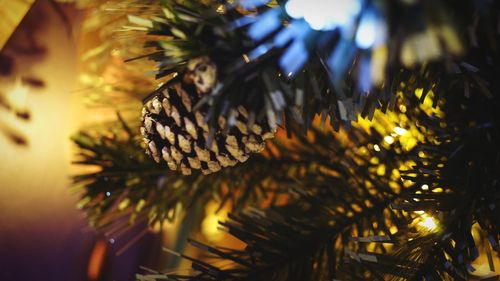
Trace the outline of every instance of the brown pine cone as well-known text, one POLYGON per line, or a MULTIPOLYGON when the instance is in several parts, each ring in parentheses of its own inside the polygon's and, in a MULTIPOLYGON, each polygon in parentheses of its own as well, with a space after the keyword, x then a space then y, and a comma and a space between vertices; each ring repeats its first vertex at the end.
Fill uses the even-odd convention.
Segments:
POLYGON ((215 67, 208 59, 201 58, 188 64, 188 70, 182 82, 172 83, 152 97, 143 108, 141 133, 147 146, 147 152, 157 163, 163 159, 171 170, 179 170, 186 175, 191 174, 192 170, 201 170, 204 174, 208 174, 219 171, 223 167, 233 166, 239 162, 244 162, 248 159, 250 154, 262 151, 265 146, 265 140, 274 137, 274 131, 270 129, 266 122, 250 124, 247 110, 241 106, 234 110, 229 115, 234 124, 225 135, 222 131, 228 121, 220 116, 211 145, 207 148, 207 141, 209 137, 209 127, 204 118, 208 106, 197 111, 193 111, 194 105, 200 100, 201 96, 211 90, 215 82, 215 67))

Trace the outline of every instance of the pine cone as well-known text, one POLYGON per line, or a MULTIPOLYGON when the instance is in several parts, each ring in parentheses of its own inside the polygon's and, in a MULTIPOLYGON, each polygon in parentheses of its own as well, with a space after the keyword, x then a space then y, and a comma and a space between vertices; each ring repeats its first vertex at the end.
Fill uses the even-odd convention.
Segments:
POLYGON ((187 176, 194 170, 201 169, 204 175, 219 171, 223 167, 233 166, 239 162, 244 162, 248 159, 250 154, 262 151, 265 146, 265 140, 274 137, 274 133, 267 124, 256 123, 250 124, 247 110, 241 106, 230 114, 234 124, 225 135, 222 131, 228 121, 220 116, 211 145, 207 147, 209 128, 204 117, 208 107, 193 112, 193 106, 200 100, 201 96, 211 90, 215 81, 215 66, 204 58, 188 63, 188 71, 181 82, 172 83, 162 90, 157 92, 155 96, 147 102, 143 108, 141 133, 147 146, 147 152, 157 163, 163 159, 171 170, 179 170, 187 176))

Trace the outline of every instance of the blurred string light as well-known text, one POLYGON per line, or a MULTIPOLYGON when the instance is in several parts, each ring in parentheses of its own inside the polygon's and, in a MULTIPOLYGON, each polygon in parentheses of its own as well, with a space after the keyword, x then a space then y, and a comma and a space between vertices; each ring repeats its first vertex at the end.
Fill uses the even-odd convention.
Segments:
POLYGON ((304 19, 313 30, 331 30, 343 25, 348 24, 359 12, 361 8, 361 4, 357 1, 349 0, 338 0, 334 1, 330 0, 289 0, 284 7, 289 16, 295 19, 304 19))
POLYGON ((398 135, 402 136, 408 133, 409 132, 405 129, 400 127, 395 127, 394 130, 394 132, 398 135))
POLYGON ((437 230, 438 226, 437 222, 434 218, 429 216, 424 216, 420 222, 418 222, 418 225, 424 229, 425 229, 429 231, 433 231, 437 230))
POLYGON ((210 201, 207 205, 205 209, 206 216, 203 220, 201 226, 201 231, 205 238, 211 242, 218 242, 222 240, 225 236, 225 232, 220 229, 219 222, 227 219, 229 210, 227 206, 219 210, 220 204, 214 201, 210 201))
POLYGON ((439 224, 437 220, 432 216, 431 216, 423 211, 417 211, 415 212, 418 216, 414 221, 418 230, 424 232, 437 232, 439 229, 439 224))
POLYGON ((370 49, 382 45, 386 41, 387 35, 387 27, 385 21, 379 12, 372 8, 370 8, 362 14, 360 22, 358 28, 356 32, 355 41, 357 46, 361 49, 370 49))
MULTIPOLYGON (((326 53, 328 58, 328 65, 332 73, 342 75, 347 61, 353 58, 356 48, 360 50, 369 51, 384 44, 387 38, 387 31, 386 20, 379 8, 373 5, 366 5, 364 1, 354 0, 289 0, 283 7, 279 6, 268 10, 257 17, 250 16, 244 17, 233 22, 233 28, 249 25, 248 34, 254 41, 261 43, 249 55, 250 60, 255 60, 269 52, 274 48, 285 48, 284 52, 279 61, 279 65, 287 77, 292 78, 300 71, 311 55, 318 50, 322 53, 326 53), (338 31, 341 37, 337 46, 325 51, 319 42, 331 39, 331 33, 338 31), (277 32, 272 39, 267 39, 273 32, 277 32), (285 20, 289 23, 284 25, 285 20)), ((366 93, 372 85, 370 72, 372 67, 369 59, 362 63, 361 70, 368 73, 359 82, 359 88, 366 93)), ((263 0, 243 0, 239 2, 241 7, 248 10, 268 4, 271 1, 263 0)))

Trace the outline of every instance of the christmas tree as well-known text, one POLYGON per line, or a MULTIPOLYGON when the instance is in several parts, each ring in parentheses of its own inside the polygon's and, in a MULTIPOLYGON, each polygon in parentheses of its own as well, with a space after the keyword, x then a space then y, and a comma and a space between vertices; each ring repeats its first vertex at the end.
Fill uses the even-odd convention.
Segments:
MULTIPOLYGON (((474 278, 497 281, 495 261, 500 253, 500 107, 498 94, 500 73, 500 3, 493 1, 459 0, 419 1, 300 1, 267 1, 263 0, 217 1, 166 1, 111 1, 105 3, 113 25, 122 27, 120 39, 110 43, 116 57, 128 59, 129 65, 120 70, 129 75, 105 85, 122 93, 117 122, 82 131, 73 138, 81 151, 77 163, 100 167, 96 172, 74 176, 74 182, 83 192, 80 204, 96 228, 121 231, 131 224, 146 222, 151 228, 173 221, 185 222, 195 234, 206 215, 205 207, 216 202, 211 212, 230 210, 229 218, 219 222, 220 229, 240 242, 240 247, 231 248, 186 238, 190 245, 204 253, 195 257, 181 251, 166 249, 169 254, 191 261, 192 270, 187 273, 183 267, 171 272, 138 273, 139 280, 467 280, 474 278), (139 76, 146 70, 155 78, 139 76), (158 83, 150 92, 145 89, 158 83)), ((100 93, 99 101, 116 98, 100 93)), ((111 53, 101 48, 100 59, 111 53)))

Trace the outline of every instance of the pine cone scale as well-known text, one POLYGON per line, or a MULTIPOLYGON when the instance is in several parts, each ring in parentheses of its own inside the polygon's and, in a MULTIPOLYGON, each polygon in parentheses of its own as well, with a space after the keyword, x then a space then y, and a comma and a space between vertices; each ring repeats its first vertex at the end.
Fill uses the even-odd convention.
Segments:
POLYGON ((264 140, 275 135, 267 124, 256 124, 243 106, 239 106, 237 110, 232 110, 227 119, 223 117, 218 119, 213 141, 208 145, 210 127, 206 122, 204 116, 208 110, 208 105, 194 112, 193 107, 212 86, 205 83, 213 80, 214 71, 210 70, 211 65, 206 60, 202 59, 191 65, 193 73, 186 74, 184 80, 171 83, 156 92, 155 96, 147 102, 143 108, 141 133, 146 144, 146 151, 156 162, 165 161, 169 169, 178 170, 187 175, 191 174, 193 170, 200 170, 204 174, 209 174, 245 161, 249 158, 249 154, 262 151, 265 145, 264 140), (207 77, 197 77, 206 73, 207 77))

